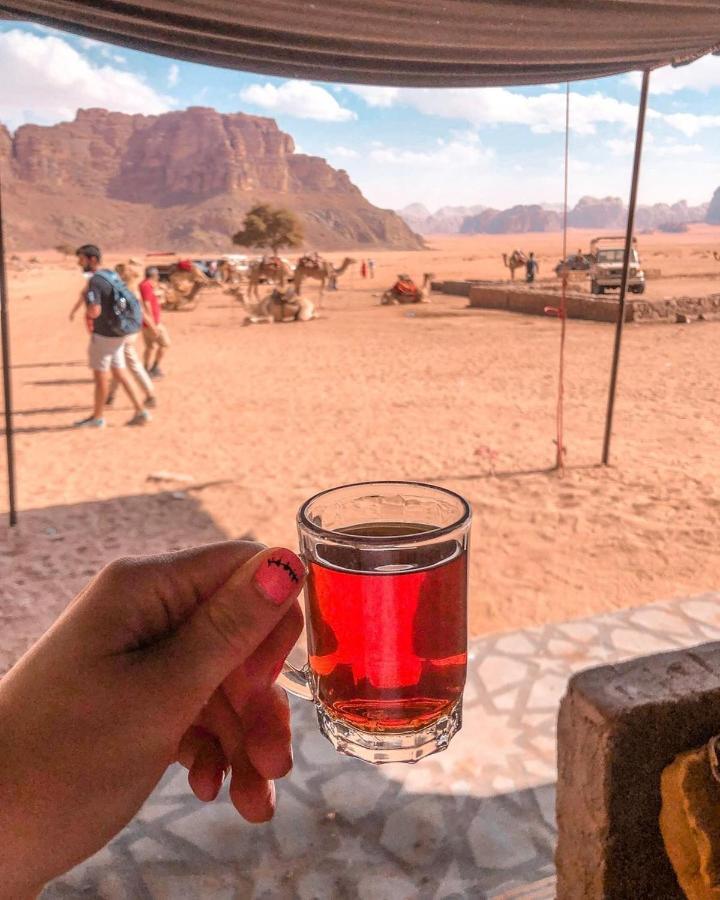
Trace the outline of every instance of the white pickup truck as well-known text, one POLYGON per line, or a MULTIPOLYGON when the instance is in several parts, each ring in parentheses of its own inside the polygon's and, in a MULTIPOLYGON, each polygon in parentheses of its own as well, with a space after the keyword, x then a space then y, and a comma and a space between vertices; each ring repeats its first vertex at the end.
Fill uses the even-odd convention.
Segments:
MULTIPOLYGON (((607 290, 620 290, 621 286, 624 255, 625 236, 608 236, 595 238, 591 241, 590 248, 594 260, 590 268, 591 294, 602 294, 607 290)), ((628 291, 639 294, 645 293, 645 274, 641 267, 640 259, 637 250, 637 239, 633 237, 633 245, 631 251, 628 284, 628 291)))

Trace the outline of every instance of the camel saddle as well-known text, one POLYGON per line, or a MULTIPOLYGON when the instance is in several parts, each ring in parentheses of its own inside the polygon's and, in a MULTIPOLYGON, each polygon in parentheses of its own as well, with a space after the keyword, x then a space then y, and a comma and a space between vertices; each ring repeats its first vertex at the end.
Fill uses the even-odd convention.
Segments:
POLYGON ((418 293, 418 289, 414 282, 409 278, 399 278, 393 286, 392 291, 397 294, 404 295, 414 295, 418 293))

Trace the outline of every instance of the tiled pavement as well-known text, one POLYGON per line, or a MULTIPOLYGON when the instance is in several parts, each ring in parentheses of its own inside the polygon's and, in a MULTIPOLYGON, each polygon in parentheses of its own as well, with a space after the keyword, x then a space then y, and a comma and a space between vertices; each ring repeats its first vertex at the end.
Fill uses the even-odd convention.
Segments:
POLYGON ((272 823, 258 828, 244 824, 225 798, 207 807, 191 797, 182 768, 171 770, 131 824, 103 851, 45 890, 44 899, 74 897, 230 900, 234 898, 360 898, 364 900, 405 900, 409 898, 519 898, 546 900, 554 896, 552 856, 554 845, 555 717, 569 674, 589 666, 720 639, 720 594, 707 594, 568 623, 478 639, 472 646, 463 729, 446 751, 412 766, 392 765, 377 768, 337 755, 317 730, 312 709, 299 701, 294 704, 295 770, 279 787, 278 811, 272 823))

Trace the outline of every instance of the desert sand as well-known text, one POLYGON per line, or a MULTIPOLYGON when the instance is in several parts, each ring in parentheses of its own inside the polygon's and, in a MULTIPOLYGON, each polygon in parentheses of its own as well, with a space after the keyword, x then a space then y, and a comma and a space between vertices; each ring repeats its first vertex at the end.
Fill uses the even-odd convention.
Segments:
MULTIPOLYGON (((13 266, 9 276, 20 525, 12 533, 4 527, 0 558, 0 670, 4 669, 53 619, 100 566, 117 555, 156 552, 213 540, 250 534, 267 543, 295 544, 294 512, 305 497, 334 484, 367 479, 416 479, 446 485, 469 497, 474 514, 471 556, 470 623, 473 634, 566 619, 720 587, 720 561, 715 547, 720 521, 720 489, 716 472, 720 450, 719 323, 626 326, 610 468, 599 467, 613 337, 613 326, 575 320, 568 323, 565 420, 566 472, 553 472, 559 336, 558 320, 467 309, 465 298, 435 296, 427 307, 378 307, 379 295, 399 271, 443 277, 504 278, 500 253, 518 247, 537 252, 542 276, 549 275, 562 250, 560 234, 429 238, 426 252, 371 252, 377 263, 376 280, 361 280, 357 265, 341 280, 339 292, 326 294, 320 319, 306 324, 243 326, 244 309, 220 290, 204 292, 197 310, 164 314, 173 341, 153 423, 142 429, 124 427, 132 412, 125 398, 109 411, 105 431, 73 430, 72 422, 88 413, 91 395, 83 322, 67 318, 83 279, 73 263, 51 252, 36 254, 43 265, 13 266)), ((661 269, 662 277, 647 283, 650 298, 720 290, 720 265, 711 254, 720 248, 720 228, 694 227, 688 234, 640 236, 644 265, 661 269)), ((567 249, 587 248, 591 233, 573 232, 567 249)))

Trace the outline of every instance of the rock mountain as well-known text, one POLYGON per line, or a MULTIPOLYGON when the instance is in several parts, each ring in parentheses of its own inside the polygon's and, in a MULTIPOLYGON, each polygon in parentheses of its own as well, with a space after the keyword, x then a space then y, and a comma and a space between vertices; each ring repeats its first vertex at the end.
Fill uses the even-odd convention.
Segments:
MULTIPOLYGON (((485 233, 493 234, 559 231, 562 224, 561 212, 556 208, 539 205, 520 205, 504 210, 481 208, 458 219, 444 218, 440 215, 446 208, 432 214, 419 204, 413 204, 398 213, 420 234, 462 233, 466 234, 485 233)), ((693 222, 720 223, 720 187, 711 203, 693 207, 682 201, 671 205, 659 203, 649 206, 638 205, 636 217, 637 230, 665 229, 693 222)), ((616 197, 596 198, 585 195, 568 213, 568 223, 573 228, 621 229, 625 227, 627 210, 622 200, 616 197)))
POLYGON ((129 115, 98 109, 79 110, 75 120, 51 126, 23 125, 12 135, 0 124, 0 155, 5 191, 8 244, 15 249, 37 249, 62 243, 96 242, 109 249, 145 249, 230 250, 230 235, 241 226, 243 214, 254 202, 265 201, 291 207, 303 220, 307 246, 331 250, 354 247, 420 248, 423 242, 396 213, 370 205, 344 171, 332 168, 322 158, 296 153, 292 136, 280 131, 273 119, 242 114, 221 114, 211 108, 197 107, 155 116, 129 115))

